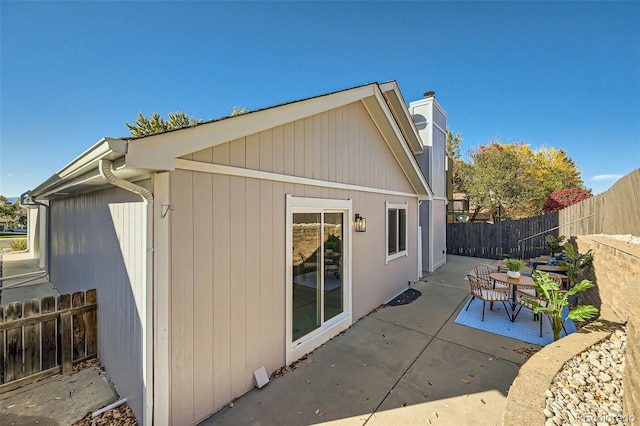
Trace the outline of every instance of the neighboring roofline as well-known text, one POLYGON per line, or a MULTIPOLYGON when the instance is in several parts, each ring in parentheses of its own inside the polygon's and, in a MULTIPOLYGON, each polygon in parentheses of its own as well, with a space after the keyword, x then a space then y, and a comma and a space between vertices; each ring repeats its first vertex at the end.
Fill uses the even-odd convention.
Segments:
POLYGON ((263 109, 167 132, 135 138, 124 139, 103 138, 28 194, 38 198, 45 198, 78 185, 94 185, 107 184, 98 172, 98 163, 103 159, 116 161, 124 179, 154 171, 175 170, 175 159, 187 154, 221 144, 277 126, 359 101, 363 102, 369 113, 414 189, 420 200, 431 199, 433 194, 413 154, 415 128, 410 131, 410 122, 406 106, 399 108, 404 102, 396 82, 382 84, 373 83, 263 109), (413 142, 409 145, 410 138, 413 142))

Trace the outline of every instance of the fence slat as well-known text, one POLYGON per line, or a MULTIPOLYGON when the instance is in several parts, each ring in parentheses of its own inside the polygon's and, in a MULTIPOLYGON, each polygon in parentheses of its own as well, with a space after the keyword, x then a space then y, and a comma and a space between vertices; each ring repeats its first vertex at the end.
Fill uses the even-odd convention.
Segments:
MULTIPOLYGON (((7 330, 6 335, 6 381, 9 382, 23 377, 23 354, 22 327, 19 327, 7 330)), ((22 302, 13 302, 6 305, 5 316, 6 321, 20 319, 22 316, 22 302)))
MULTIPOLYGON (((86 326, 84 316, 84 314, 77 314, 72 317, 73 327, 73 360, 84 358, 86 355, 86 326)), ((73 293, 72 300, 72 306, 77 307, 84 306, 85 302, 85 294, 82 292, 73 293)))
MULTIPOLYGON (((87 329, 86 333, 87 349, 87 356, 93 356, 97 355, 97 308, 87 313, 86 314, 86 323, 87 329)), ((86 296, 86 303, 88 304, 97 303, 97 293, 95 289, 87 291, 86 296)))
MULTIPOLYGON (((58 365, 58 361, 56 349, 56 320, 50 320, 42 323, 42 369, 45 370, 52 368, 58 365)), ((55 297, 49 296, 41 300, 41 314, 51 313, 56 311, 55 297)))
MULTIPOLYGON (((27 376, 37 373, 41 371, 40 324, 35 324, 33 325, 25 326, 23 330, 24 334, 24 374, 27 376)), ((40 299, 30 299, 24 303, 24 318, 38 316, 40 312, 40 299)))
POLYGON ((60 343, 61 355, 62 374, 69 374, 72 372, 73 360, 72 337, 72 321, 71 314, 67 312, 63 312, 60 316, 60 333, 61 339, 60 343))
MULTIPOLYGON (((58 334, 57 338, 58 342, 57 351, 57 358, 62 366, 63 360, 63 355, 62 351, 63 343, 62 345, 63 335, 63 330, 62 317, 58 321, 58 334)), ((71 295, 67 294, 58 296, 56 306, 57 311, 62 311, 71 307, 71 295)), ((70 329, 66 331, 70 332, 69 333, 69 339, 71 339, 70 329)), ((71 324, 68 325, 71 327, 71 324)), ((71 352, 68 353, 71 354, 71 352)))

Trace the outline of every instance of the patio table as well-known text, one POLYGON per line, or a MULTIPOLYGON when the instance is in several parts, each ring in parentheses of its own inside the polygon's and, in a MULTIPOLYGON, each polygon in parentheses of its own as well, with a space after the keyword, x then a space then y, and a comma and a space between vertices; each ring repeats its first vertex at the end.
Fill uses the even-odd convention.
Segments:
POLYGON ((511 278, 505 273, 497 272, 499 273, 492 273, 489 275, 492 280, 504 283, 509 285, 511 289, 511 321, 514 321, 515 317, 516 301, 515 294, 518 286, 523 287, 528 287, 532 288, 537 286, 531 277, 522 275, 518 278, 511 278))

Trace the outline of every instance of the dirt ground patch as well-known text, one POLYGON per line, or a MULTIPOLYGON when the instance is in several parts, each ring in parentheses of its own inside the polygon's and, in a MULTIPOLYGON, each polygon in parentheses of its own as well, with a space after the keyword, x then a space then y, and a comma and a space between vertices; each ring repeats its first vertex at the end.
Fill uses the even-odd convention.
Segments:
POLYGON ((5 426, 34 425, 65 425, 137 425, 135 418, 126 404, 111 410, 91 420, 91 414, 97 410, 118 401, 120 397, 105 371, 96 361, 90 361, 77 366, 77 371, 69 375, 63 375, 59 374, 34 383, 27 384, 17 389, 0 394, 0 425, 5 426))
POLYGON ((88 413, 85 417, 71 425, 74 426, 137 426, 138 423, 133 413, 126 403, 125 404, 107 411, 92 419, 92 413, 88 413))

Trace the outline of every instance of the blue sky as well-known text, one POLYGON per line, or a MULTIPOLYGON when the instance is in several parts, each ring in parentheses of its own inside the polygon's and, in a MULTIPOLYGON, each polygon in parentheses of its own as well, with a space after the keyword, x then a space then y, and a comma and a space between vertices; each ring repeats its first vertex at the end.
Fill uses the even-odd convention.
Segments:
POLYGON ((598 193, 610 187, 618 177, 640 167, 640 2, 159 2, 1 2, 0 101, 0 195, 15 196, 38 185, 104 136, 121 137, 129 135, 123 122, 133 122, 139 111, 148 116, 155 110, 166 117, 168 112, 181 111, 205 120, 229 115, 234 105, 255 109, 377 81, 397 80, 407 102, 421 98, 430 89, 447 112, 449 127, 464 137, 462 152, 497 139, 503 142, 523 141, 535 149, 542 147, 564 149, 577 163, 586 186, 598 193))

